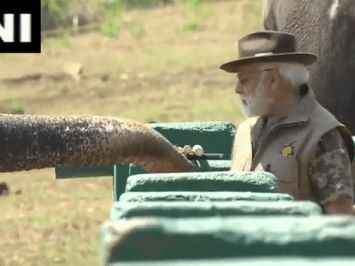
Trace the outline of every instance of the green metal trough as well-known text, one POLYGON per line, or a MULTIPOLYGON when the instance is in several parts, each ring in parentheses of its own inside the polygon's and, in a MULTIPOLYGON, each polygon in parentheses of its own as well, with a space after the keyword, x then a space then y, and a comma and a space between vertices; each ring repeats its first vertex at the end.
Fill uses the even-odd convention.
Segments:
POLYGON ((67 168, 59 166, 55 168, 57 178, 104 176, 113 176, 113 206, 108 219, 101 227, 101 258, 100 265, 150 265, 154 266, 167 265, 266 265, 355 265, 355 218, 343 216, 324 216, 320 207, 312 202, 297 202, 289 195, 279 193, 277 185, 277 177, 269 173, 244 172, 234 173, 229 172, 232 143, 235 133, 235 127, 227 122, 188 122, 184 123, 158 123, 149 125, 168 139, 172 144, 179 146, 200 144, 204 149, 206 154, 201 158, 189 157, 195 166, 195 173, 183 173, 148 174, 134 164, 67 168))
POLYGON ((219 191, 215 192, 205 191, 161 191, 159 192, 152 192, 148 193, 144 192, 128 192, 121 195, 119 201, 122 202, 154 202, 158 201, 171 202, 182 201, 203 202, 226 201, 230 202, 237 201, 291 201, 294 199, 290 195, 281 193, 249 192, 241 192, 219 191))
POLYGON ((355 245, 355 220, 351 217, 327 217, 321 216, 299 217, 291 216, 270 216, 236 217, 186 218, 164 219, 145 218, 128 220, 120 220, 107 222, 102 227, 102 236, 105 262, 109 263, 121 261, 150 260, 201 259, 211 258, 252 258, 270 256, 296 256, 302 258, 326 258, 342 257, 355 259, 354 249, 355 245))
MULTIPOLYGON (((234 125, 228 122, 220 121, 215 122, 195 122, 173 123, 157 123, 147 124, 160 133, 176 146, 193 145, 198 144, 203 147, 208 159, 201 160, 197 159, 190 160, 196 165, 196 169, 200 171, 227 171, 230 167, 231 148, 236 129, 234 125)), ((140 173, 145 173, 142 169, 133 164, 127 165, 117 164, 115 165, 108 165, 92 167, 64 167, 59 165, 55 167, 55 174, 57 179, 66 178, 96 177, 107 176, 113 176, 113 200, 117 201, 120 195, 125 191, 126 181, 129 176, 140 173)))
POLYGON ((108 264, 111 266, 177 266, 191 266, 189 265, 198 266, 354 266, 354 260, 350 258, 310 258, 288 257, 281 257, 274 257, 248 258, 235 258, 213 259, 204 259, 186 260, 152 261, 154 260, 139 262, 124 262, 108 264))

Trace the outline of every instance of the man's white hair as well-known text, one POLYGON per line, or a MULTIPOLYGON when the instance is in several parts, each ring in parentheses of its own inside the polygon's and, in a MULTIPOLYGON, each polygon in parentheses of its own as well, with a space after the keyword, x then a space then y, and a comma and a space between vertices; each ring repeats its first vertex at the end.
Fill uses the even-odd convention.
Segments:
POLYGON ((307 68, 303 64, 295 63, 278 62, 276 63, 268 63, 262 64, 262 69, 273 68, 278 68, 278 69, 280 73, 283 77, 285 79, 289 82, 292 87, 297 87, 297 88, 301 85, 307 83, 309 80, 309 72, 307 68))
MULTIPOLYGON (((273 103, 273 97, 271 91, 265 86, 263 82, 264 78, 267 74, 266 72, 262 72, 258 83, 255 89, 254 93, 248 94, 241 94, 241 106, 243 114, 247 117, 258 116, 263 116, 268 115, 272 107, 273 103)), ((265 69, 277 68, 284 79, 289 82, 292 88, 299 91, 301 85, 307 83, 309 79, 309 73, 307 69, 304 65, 296 63, 290 63, 279 62, 275 63, 264 63, 260 65, 260 70, 265 69)))

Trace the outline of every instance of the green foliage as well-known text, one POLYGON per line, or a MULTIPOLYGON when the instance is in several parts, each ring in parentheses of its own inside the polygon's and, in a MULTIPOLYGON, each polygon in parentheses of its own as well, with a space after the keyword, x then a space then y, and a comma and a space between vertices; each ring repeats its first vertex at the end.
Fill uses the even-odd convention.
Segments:
POLYGON ((103 6, 105 11, 105 15, 109 17, 117 16, 121 16, 125 10, 125 5, 122 0, 111 0, 109 1, 105 1, 103 6))
POLYGON ((50 0, 42 0, 41 3, 42 12, 44 10, 48 12, 53 20, 56 22, 58 22, 64 18, 65 16, 65 12, 63 12, 69 8, 69 3, 74 1, 70 1, 50 0))
POLYGON ((9 114, 24 114, 25 112, 23 105, 23 104, 16 100, 5 100, 7 101, 2 101, 0 105, 0 113, 9 114))
POLYGON ((110 1, 106 1, 104 7, 105 12, 103 21, 102 22, 101 27, 101 31, 105 36, 110 37, 116 37, 119 35, 121 28, 121 19, 123 12, 124 14, 125 6, 122 0, 112 0, 110 1))
MULTIPOLYGON (((73 16, 87 17, 89 21, 94 19, 100 23, 101 32, 106 36, 111 37, 117 37, 121 31, 122 25, 121 19, 123 14, 128 10, 136 8, 144 8, 157 7, 169 4, 180 3, 184 3, 184 12, 187 18, 187 22, 181 27, 180 31, 194 31, 200 28, 203 23, 213 12, 201 4, 208 0, 89 0, 85 1, 79 0, 41 0, 42 12, 42 25, 43 29, 49 29, 61 27, 71 27, 73 16), (88 9, 92 14, 90 15, 86 14, 88 9)), ((140 25, 135 25, 132 29, 132 35, 139 38, 145 35, 145 29, 140 25)))
POLYGON ((204 0, 185 0, 187 8, 191 10, 192 12, 197 13, 199 9, 201 4, 206 1, 204 0))
POLYGON ((76 8, 79 4, 79 0, 42 0, 41 3, 42 29, 46 30, 55 28, 63 26, 67 26, 70 25, 72 17, 71 11, 76 8))
POLYGON ((85 1, 81 0, 41 0, 42 20, 42 27, 44 24, 44 29, 48 29, 71 25, 72 18, 74 14, 77 14, 78 10, 82 10, 83 14, 79 14, 86 17, 85 11, 90 9, 95 17, 99 18, 102 23, 105 24, 104 28, 111 34, 119 29, 118 25, 113 26, 112 17, 121 14, 128 9, 138 8, 157 7, 163 5, 174 3, 177 1, 175 0, 89 0, 85 1), (116 27, 116 30, 111 29, 116 27))
POLYGON ((181 30, 184 32, 190 32, 198 30, 201 26, 203 22, 201 19, 197 18, 194 18, 188 21, 182 26, 181 30))
POLYGON ((199 30, 203 25, 207 18, 208 19, 213 13, 213 11, 207 7, 202 5, 207 0, 184 0, 185 4, 184 13, 185 17, 187 17, 187 20, 180 28, 176 29, 177 34, 178 33, 187 32, 191 32, 199 30))
POLYGON ((105 20, 104 20, 101 26, 101 31, 105 36, 113 38, 113 37, 117 37, 121 29, 120 23, 114 19, 113 18, 109 18, 105 20))
POLYGON ((126 8, 130 9, 133 8, 140 8, 155 7, 163 5, 171 4, 176 2, 176 0, 121 0, 124 4, 126 8))
POLYGON ((24 114, 25 112, 23 105, 17 102, 14 102, 11 107, 10 112, 12 114, 24 114))

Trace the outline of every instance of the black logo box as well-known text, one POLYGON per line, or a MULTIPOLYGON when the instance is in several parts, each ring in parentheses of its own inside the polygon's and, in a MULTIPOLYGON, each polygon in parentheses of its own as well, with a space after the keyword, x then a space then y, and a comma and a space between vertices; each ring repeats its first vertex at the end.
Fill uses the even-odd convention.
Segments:
POLYGON ((41 53, 41 0, 0 0, 0 21, 1 27, 3 24, 4 13, 14 14, 14 18, 15 43, 4 43, 0 37, 0 53, 41 53), (19 42, 19 36, 20 24, 19 22, 20 14, 31 14, 31 43, 23 43, 19 42))

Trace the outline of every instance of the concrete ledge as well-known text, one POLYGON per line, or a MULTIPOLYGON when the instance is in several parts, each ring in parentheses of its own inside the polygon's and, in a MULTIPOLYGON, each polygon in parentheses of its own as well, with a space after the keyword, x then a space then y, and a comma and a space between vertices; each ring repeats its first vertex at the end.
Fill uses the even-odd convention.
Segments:
POLYGON ((184 259, 215 258, 253 258, 269 256, 294 256, 317 257, 330 257, 341 256, 355 258, 354 248, 355 244, 355 219, 351 217, 326 217, 322 216, 300 217, 277 217, 209 218, 173 219, 135 219, 123 221, 105 223, 102 227, 102 236, 105 262, 114 262, 128 260, 184 259))
POLYGON ((133 202, 115 202, 111 210, 111 220, 125 219, 129 218, 146 217, 159 217, 172 218, 195 217, 228 216, 275 215, 299 215, 303 216, 316 215, 321 215, 321 209, 316 203, 310 202, 289 201, 267 202, 245 201, 237 201, 233 202, 133 202))
POLYGON ((195 202, 224 201, 237 201, 241 200, 250 201, 292 201, 293 197, 287 194, 275 193, 269 193, 247 192, 200 192, 178 191, 172 191, 170 192, 131 192, 125 193, 121 195, 119 201, 122 202, 134 202, 157 201, 191 201, 195 202))
POLYGON ((265 172, 198 172, 194 173, 177 173, 155 174, 143 174, 130 176, 127 181, 126 192, 137 191, 240 191, 263 192, 277 192, 277 179, 273 174, 265 172))
POLYGON ((199 171, 229 171, 231 167, 231 160, 193 160, 192 162, 195 164, 197 169, 199 169, 199 171))
MULTIPOLYGON (((196 171, 196 172, 217 171, 229 171, 231 166, 231 160, 213 160, 207 159, 209 160, 189 160, 195 165, 196 171)), ((130 164, 129 169, 129 175, 133 175, 142 174, 146 172, 142 169, 134 164, 130 164)))

